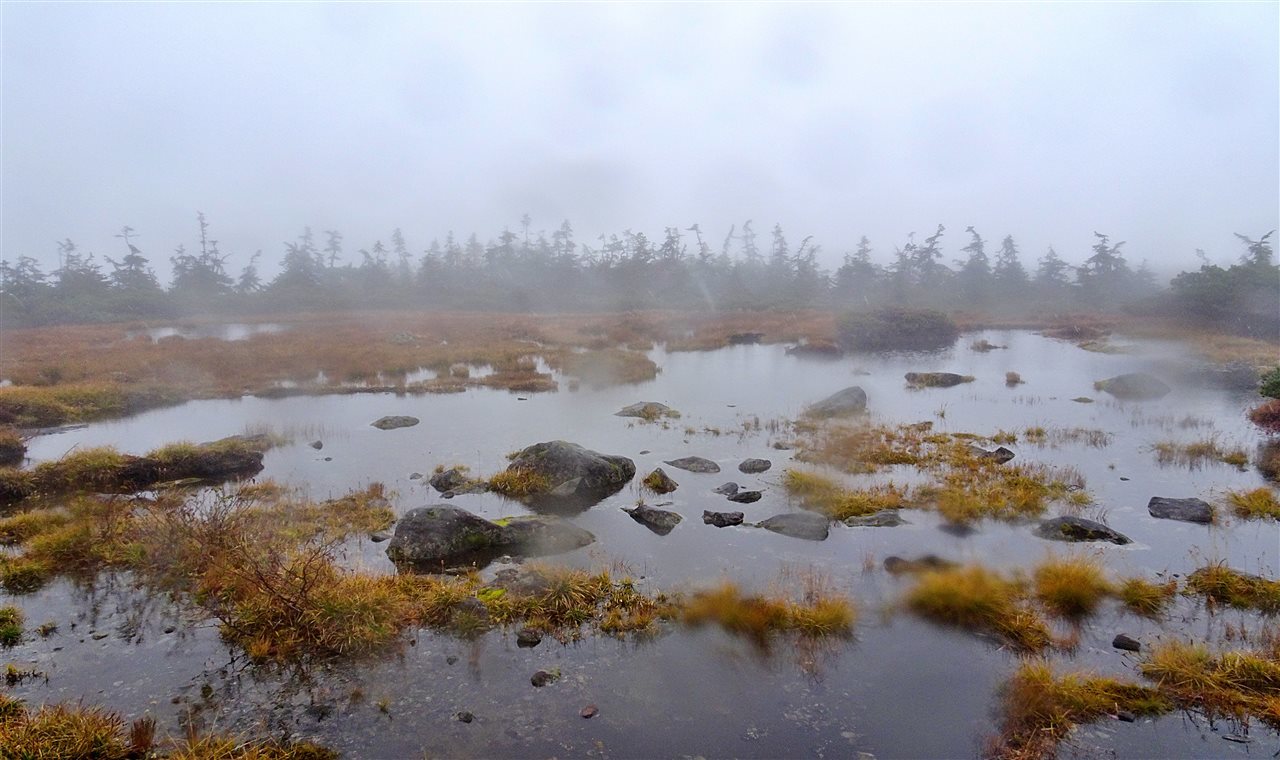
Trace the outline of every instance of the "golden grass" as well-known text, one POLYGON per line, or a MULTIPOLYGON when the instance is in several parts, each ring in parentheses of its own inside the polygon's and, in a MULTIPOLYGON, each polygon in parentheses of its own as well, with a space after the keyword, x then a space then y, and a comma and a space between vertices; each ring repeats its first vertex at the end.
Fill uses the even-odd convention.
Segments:
POLYGON ((0 645, 10 647, 19 643, 23 637, 25 617, 22 610, 12 605, 0 607, 0 645))
POLYGON ((1240 572, 1220 563, 1199 568, 1186 578, 1186 592, 1206 597, 1209 603, 1243 609, 1254 609, 1271 614, 1280 613, 1280 582, 1240 572))
POLYGON ((593 386, 601 387, 642 382, 654 379, 659 371, 657 365, 643 353, 635 351, 608 348, 578 353, 566 353, 559 357, 556 365, 565 374, 579 379, 593 386))
POLYGON ((1022 585, 1018 581, 1007 579, 981 566, 970 566, 924 572, 917 576, 915 585, 908 591, 905 600, 908 607, 919 615, 937 622, 962 628, 981 630, 996 634, 1017 648, 1029 651, 1041 651, 1053 642, 1048 627, 1038 614, 1025 603, 1022 585))
POLYGON ((1052 556, 1037 566, 1033 574, 1033 585, 1036 598, 1049 610, 1060 616, 1074 618, 1091 614, 1105 597, 1113 593, 1113 587, 1105 578, 1101 562, 1096 556, 1077 555, 1065 557, 1052 556))
POLYGON ((501 471, 490 477, 488 484, 490 490, 510 498, 518 499, 533 495, 546 493, 550 491, 554 485, 544 476, 533 471, 520 469, 514 470, 509 469, 501 471))
POLYGON ((763 642, 776 632, 789 631, 808 636, 844 636, 850 633, 856 617, 855 609, 848 599, 823 590, 808 592, 800 602, 763 595, 745 595, 734 582, 726 581, 713 588, 695 594, 681 607, 681 619, 685 624, 696 627, 708 624, 716 624, 727 631, 763 642))
POLYGON ((1232 651, 1216 654, 1201 644, 1172 641, 1157 645, 1139 667, 1142 674, 1155 682, 1161 691, 1170 695, 1180 704, 1191 705, 1211 717, 1226 716, 1241 722, 1254 716, 1273 729, 1280 729, 1280 659, 1274 645, 1258 651, 1232 651))
POLYGON ((1161 583, 1154 582, 1138 577, 1132 577, 1122 580, 1116 592, 1126 608, 1137 614, 1148 617, 1160 617, 1173 601, 1177 593, 1177 581, 1171 580, 1161 583))
POLYGON ((1229 491, 1226 495, 1228 504, 1236 516, 1245 519, 1263 519, 1280 520, 1280 502, 1273 489, 1266 487, 1261 487, 1250 491, 1229 491))
POLYGON ((1174 465, 1197 469, 1207 463, 1220 463, 1230 465, 1243 470, 1249 462, 1249 456, 1244 449, 1237 447, 1226 447, 1220 444, 1214 436, 1199 440, 1188 442, 1165 441, 1157 442, 1152 448, 1156 455, 1157 462, 1162 465, 1174 465))
POLYGON ((883 509, 893 509, 905 506, 907 492, 891 483, 879 485, 864 489, 851 489, 843 487, 836 480, 811 472, 789 469, 783 475, 783 484, 788 493, 799 499, 805 507, 822 513, 839 520, 854 516, 872 514, 883 509))
POLYGON ((1078 673, 1056 675, 1048 663, 1041 661, 1023 662, 1003 686, 1000 699, 1001 713, 1000 733, 993 754, 1003 758, 1028 758, 1051 757, 1056 746, 1076 724, 1086 723, 1123 711, 1139 715, 1159 715, 1175 709, 1172 702, 1155 689, 1094 674, 1078 673))

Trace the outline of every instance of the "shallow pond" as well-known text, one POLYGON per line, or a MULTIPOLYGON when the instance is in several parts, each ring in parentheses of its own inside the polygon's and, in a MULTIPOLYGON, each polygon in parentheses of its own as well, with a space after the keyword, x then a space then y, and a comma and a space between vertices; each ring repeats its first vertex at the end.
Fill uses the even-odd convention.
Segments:
MULTIPOLYGON (((354 757, 455 756, 857 756, 974 756, 996 727, 995 695, 1018 659, 988 638, 931 625, 892 608, 907 584, 878 569, 885 556, 931 553, 1003 567, 1025 567, 1064 547, 1035 538, 1030 526, 987 522, 963 537, 942 530, 936 513, 904 510, 909 526, 853 529, 835 523, 826 542, 809 542, 746 527, 718 529, 701 522, 702 509, 744 511, 749 523, 793 508, 779 482, 794 452, 772 446, 792 439, 786 424, 808 404, 852 384, 866 389, 872 419, 892 423, 932 422, 936 431, 1019 434, 1017 460, 1075 467, 1096 501, 1083 511, 1135 539, 1131 546, 1091 545, 1113 574, 1186 573, 1212 559, 1274 578, 1280 562, 1280 530, 1275 523, 1235 521, 1207 527, 1151 518, 1145 504, 1154 495, 1219 499, 1224 490, 1261 486, 1257 472, 1214 462, 1195 467, 1159 464, 1153 443, 1207 439, 1252 453, 1261 439, 1243 415, 1255 396, 1205 385, 1173 344, 1132 340, 1123 354, 1095 353, 1020 330, 971 334, 947 352, 818 359, 787 356, 781 346, 737 346, 709 352, 650 354, 662 369, 656 380, 636 385, 595 388, 527 395, 478 388, 451 395, 378 394, 202 401, 33 439, 28 453, 34 461, 58 457, 77 447, 107 444, 135 453, 177 440, 204 441, 267 427, 293 440, 267 453, 262 476, 305 487, 313 498, 328 498, 377 480, 394 490, 397 512, 441 500, 424 479, 435 465, 464 464, 484 476, 506 467, 506 454, 538 441, 562 439, 634 459, 640 476, 669 459, 696 454, 719 462, 722 473, 696 474, 665 467, 681 487, 666 497, 645 496, 686 518, 666 537, 652 533, 620 511, 639 497, 638 482, 571 519, 597 536, 596 544, 546 561, 584 566, 624 563, 652 589, 689 589, 728 577, 751 589, 777 582, 788 569, 818 567, 857 601, 860 612, 854 638, 814 650, 782 640, 769 652, 717 631, 669 629, 649 642, 592 637, 564 647, 549 639, 534 649, 517 648, 512 631, 492 631, 471 642, 421 631, 396 653, 301 671, 249 668, 221 643, 211 622, 177 620, 177 611, 132 589, 126 577, 104 577, 91 584, 61 581, 16 601, 33 624, 53 619, 60 632, 8 652, 13 662, 33 663, 49 677, 18 686, 19 695, 36 702, 84 698, 134 716, 149 712, 172 730, 187 718, 226 728, 310 736, 354 757), (1121 402, 1093 389, 1093 381, 1135 370, 1163 376, 1175 390, 1159 401, 1121 402), (955 388, 910 390, 902 379, 907 371, 953 371, 977 378, 955 388), (664 424, 617 417, 612 412, 640 400, 667 403, 683 415, 664 424), (732 504, 710 491, 728 479, 765 492, 755 504, 732 504), (422 424, 384 432, 368 424, 383 415, 414 415, 422 424), (761 475, 742 475, 736 465, 748 456, 771 459, 774 467, 761 475), (565 677, 544 689, 530 687, 531 672, 557 666, 565 677), (1093 442, 1051 435, 1072 427, 1100 431, 1093 442), (1023 431, 1037 425, 1051 432, 1045 445, 1027 445, 1023 431), (983 339, 1008 348, 978 353, 968 343, 983 339), (451 718, 459 709, 475 713, 470 725, 451 718), (600 707, 591 721, 578 716, 587 703, 600 707), (1021 373, 1023 385, 1006 386, 1008 371, 1021 373)), ((1255 725, 1250 745, 1222 739, 1238 728, 1176 715, 1134 724, 1105 722, 1081 728, 1062 750, 1148 756, 1271 755, 1278 737, 1255 725)), ((1133 658, 1108 645, 1120 630, 1141 638, 1214 635, 1224 624, 1255 624, 1245 612, 1210 615, 1188 599, 1161 625, 1106 607, 1087 622, 1070 666, 1132 675, 1133 658)), ((451 503, 492 519, 526 510, 494 494, 456 496, 451 503)), ((361 540, 348 550, 351 564, 392 573, 381 544, 361 540)))

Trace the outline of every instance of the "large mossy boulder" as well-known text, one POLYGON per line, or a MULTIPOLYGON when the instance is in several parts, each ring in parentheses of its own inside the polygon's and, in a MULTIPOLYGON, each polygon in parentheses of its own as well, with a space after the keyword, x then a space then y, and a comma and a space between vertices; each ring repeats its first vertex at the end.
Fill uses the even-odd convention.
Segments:
POLYGON ((1127 373, 1093 383, 1096 389, 1108 393, 1117 398, 1124 400, 1151 400, 1161 398, 1171 392, 1171 388, 1160 379, 1145 373, 1127 373))
POLYGON ((951 346, 959 337, 959 329, 949 317, 938 311, 889 308, 871 312, 857 312, 844 315, 837 324, 837 336, 840 344, 848 350, 867 351, 912 350, 922 351, 942 349, 951 346))
POLYGON ((807 416, 822 418, 846 416, 865 412, 867 404, 867 397, 865 392, 860 386, 851 386, 835 393, 809 406, 805 411, 807 416))
POLYGON ((532 556, 559 553, 590 544, 595 540, 592 534, 566 521, 546 516, 520 516, 492 522, 460 508, 443 505, 430 505, 409 511, 397 522, 394 534, 386 550, 388 557, 396 563, 417 565, 491 558, 503 552, 532 556))
POLYGON ((584 509, 617 492, 636 475, 635 462, 624 456, 602 454, 573 443, 559 440, 534 444, 517 453, 506 470, 491 480, 491 489, 509 497, 518 499, 535 508, 558 509, 584 509))

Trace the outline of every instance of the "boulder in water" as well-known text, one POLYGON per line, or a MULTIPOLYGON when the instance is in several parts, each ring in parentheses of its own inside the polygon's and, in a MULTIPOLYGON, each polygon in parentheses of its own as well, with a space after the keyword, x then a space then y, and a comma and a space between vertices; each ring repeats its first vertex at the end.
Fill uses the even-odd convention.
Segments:
POLYGON ((639 504, 631 508, 622 508, 625 512, 635 520, 659 535, 666 535, 672 531, 676 525, 682 521, 682 516, 675 512, 659 509, 642 504, 639 504))
POLYGON ((1203 500, 1196 498, 1183 498, 1153 497, 1149 500, 1148 509, 1150 515, 1157 518, 1204 524, 1212 523, 1214 515, 1213 507, 1203 500))
POLYGON ((1075 542, 1088 541, 1107 541, 1120 545, 1131 543, 1131 539, 1101 523, 1083 518, 1068 515, 1047 519, 1041 522, 1034 531, 1036 535, 1044 539, 1075 542))
POLYGON ((1122 400, 1149 400, 1161 398, 1171 392, 1171 388, 1160 379, 1145 373, 1128 373, 1095 382, 1095 389, 1108 393, 1122 400))
POLYGON ((837 417, 862 413, 866 410, 867 398, 865 391, 860 386, 851 386, 835 393, 811 405, 805 410, 805 414, 812 417, 837 417))
POLYGON ((381 430, 390 430, 394 429, 415 426, 421 421, 416 417, 400 415, 394 415, 392 416, 385 416, 371 423, 371 426, 375 427, 381 430))
POLYGON ((825 516, 810 512, 793 512, 776 515, 758 523, 758 527, 792 537, 810 540, 824 541, 829 535, 829 521, 825 516))
POLYGON ((674 467, 696 473, 716 473, 720 472, 720 468, 718 464, 706 458, 693 456, 673 460, 665 461, 664 463, 674 467))

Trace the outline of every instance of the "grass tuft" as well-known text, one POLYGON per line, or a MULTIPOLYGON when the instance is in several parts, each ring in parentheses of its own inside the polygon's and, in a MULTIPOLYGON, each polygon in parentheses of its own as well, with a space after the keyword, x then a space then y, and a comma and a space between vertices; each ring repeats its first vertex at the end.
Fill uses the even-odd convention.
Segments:
POLYGON ((1227 493, 1227 501, 1235 515, 1243 519, 1263 519, 1280 520, 1280 501, 1271 488, 1261 487, 1250 491, 1231 491, 1227 493))
POLYGON ((980 565, 926 572, 919 575, 916 584, 906 595, 907 606, 921 616, 938 622, 963 628, 982 630, 998 635, 1016 647, 1030 651, 1040 651, 1050 645, 1051 638, 1048 626, 1022 599, 1023 591, 1019 582, 1006 579, 980 565))
POLYGON ((1119 586, 1118 594, 1125 607, 1137 614, 1153 618, 1161 616, 1172 602, 1177 593, 1177 582, 1173 579, 1160 584, 1136 576, 1124 580, 1119 586))
POLYGON ((1212 603, 1242 609, 1254 609, 1270 614, 1280 613, 1280 582, 1241 572, 1218 563, 1198 569, 1188 576, 1186 583, 1186 592, 1203 596, 1212 603))
POLYGON ((1112 586, 1105 578, 1100 560, 1096 557, 1079 555, 1070 557, 1051 557, 1036 568, 1033 576, 1034 590, 1037 598, 1047 609, 1063 617, 1075 618, 1091 614, 1102 600, 1112 592, 1112 586))

